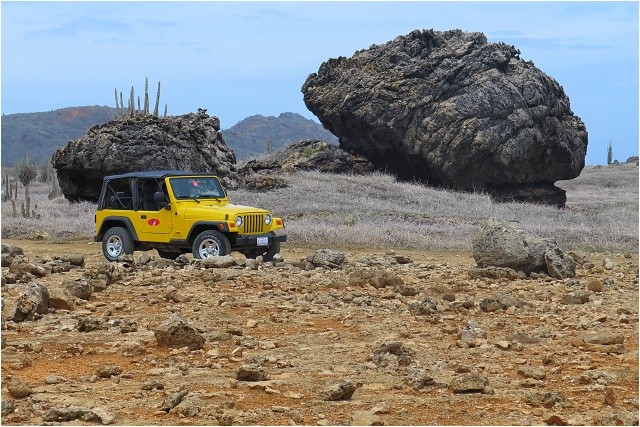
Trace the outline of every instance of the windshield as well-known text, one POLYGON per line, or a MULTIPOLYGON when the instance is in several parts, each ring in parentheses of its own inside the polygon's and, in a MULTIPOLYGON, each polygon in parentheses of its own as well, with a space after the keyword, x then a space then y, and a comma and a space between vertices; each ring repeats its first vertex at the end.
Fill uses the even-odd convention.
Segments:
POLYGON ((172 190, 176 199, 193 199, 224 198, 225 194, 217 178, 213 177, 181 177, 177 178, 171 178, 169 179, 172 190))

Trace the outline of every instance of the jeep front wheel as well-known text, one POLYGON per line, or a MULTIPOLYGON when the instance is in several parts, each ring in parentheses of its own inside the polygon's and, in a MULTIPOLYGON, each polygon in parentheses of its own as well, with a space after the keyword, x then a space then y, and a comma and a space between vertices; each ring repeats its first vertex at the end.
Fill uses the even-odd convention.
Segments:
POLYGON ((103 253, 106 259, 111 262, 116 261, 118 257, 127 254, 132 254, 134 251, 134 244, 132 239, 127 230, 122 227, 112 227, 105 232, 102 241, 102 247, 103 253))
POLYGON ((195 259, 203 259, 215 256, 221 256, 228 255, 231 251, 231 246, 227 237, 223 234, 214 230, 205 230, 198 235, 195 239, 192 246, 192 253, 195 259))

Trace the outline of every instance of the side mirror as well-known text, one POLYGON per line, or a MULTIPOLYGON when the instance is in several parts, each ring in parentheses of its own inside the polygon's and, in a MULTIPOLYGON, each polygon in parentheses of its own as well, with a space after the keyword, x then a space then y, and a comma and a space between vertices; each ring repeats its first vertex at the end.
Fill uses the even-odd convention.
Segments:
POLYGON ((159 206, 163 208, 170 209, 170 205, 168 204, 166 199, 164 193, 160 191, 154 193, 154 202, 159 206))

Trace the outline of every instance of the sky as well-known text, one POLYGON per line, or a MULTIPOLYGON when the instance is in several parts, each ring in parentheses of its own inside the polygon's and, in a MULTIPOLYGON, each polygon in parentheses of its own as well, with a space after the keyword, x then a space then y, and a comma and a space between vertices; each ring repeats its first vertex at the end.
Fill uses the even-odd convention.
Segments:
POLYGON ((201 2, 18 2, 1 1, 1 112, 5 114, 46 111, 73 106, 98 105, 115 106, 114 89, 122 92, 126 100, 132 85, 137 95, 143 95, 145 78, 149 78, 151 104, 155 102, 157 82, 161 81, 161 113, 167 103, 169 115, 185 114, 203 108, 220 119, 223 130, 252 115, 276 116, 288 111, 319 121, 304 105, 301 87, 309 74, 316 72, 323 61, 340 56, 351 56, 358 50, 386 42, 417 29, 482 31, 490 42, 503 42, 519 48, 522 59, 532 61, 537 67, 560 83, 570 100, 572 111, 585 122, 589 135, 586 164, 606 164, 607 145, 611 142, 614 158, 622 161, 638 153, 638 62, 638 5, 637 1, 611 2, 479 2, 389 2, 385 1, 369 2, 201 2))

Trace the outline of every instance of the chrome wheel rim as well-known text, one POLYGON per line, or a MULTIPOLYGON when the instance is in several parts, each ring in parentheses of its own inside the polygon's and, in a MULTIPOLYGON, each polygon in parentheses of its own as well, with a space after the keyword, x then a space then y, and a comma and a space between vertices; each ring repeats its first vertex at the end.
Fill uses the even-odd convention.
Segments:
POLYGON ((209 238, 202 241, 199 247, 198 252, 201 259, 208 258, 214 256, 218 256, 220 252, 220 247, 217 241, 213 239, 209 238))
POLYGON ((106 245, 106 250, 110 257, 116 258, 122 254, 122 250, 123 244, 121 239, 117 235, 113 235, 108 238, 106 245))

